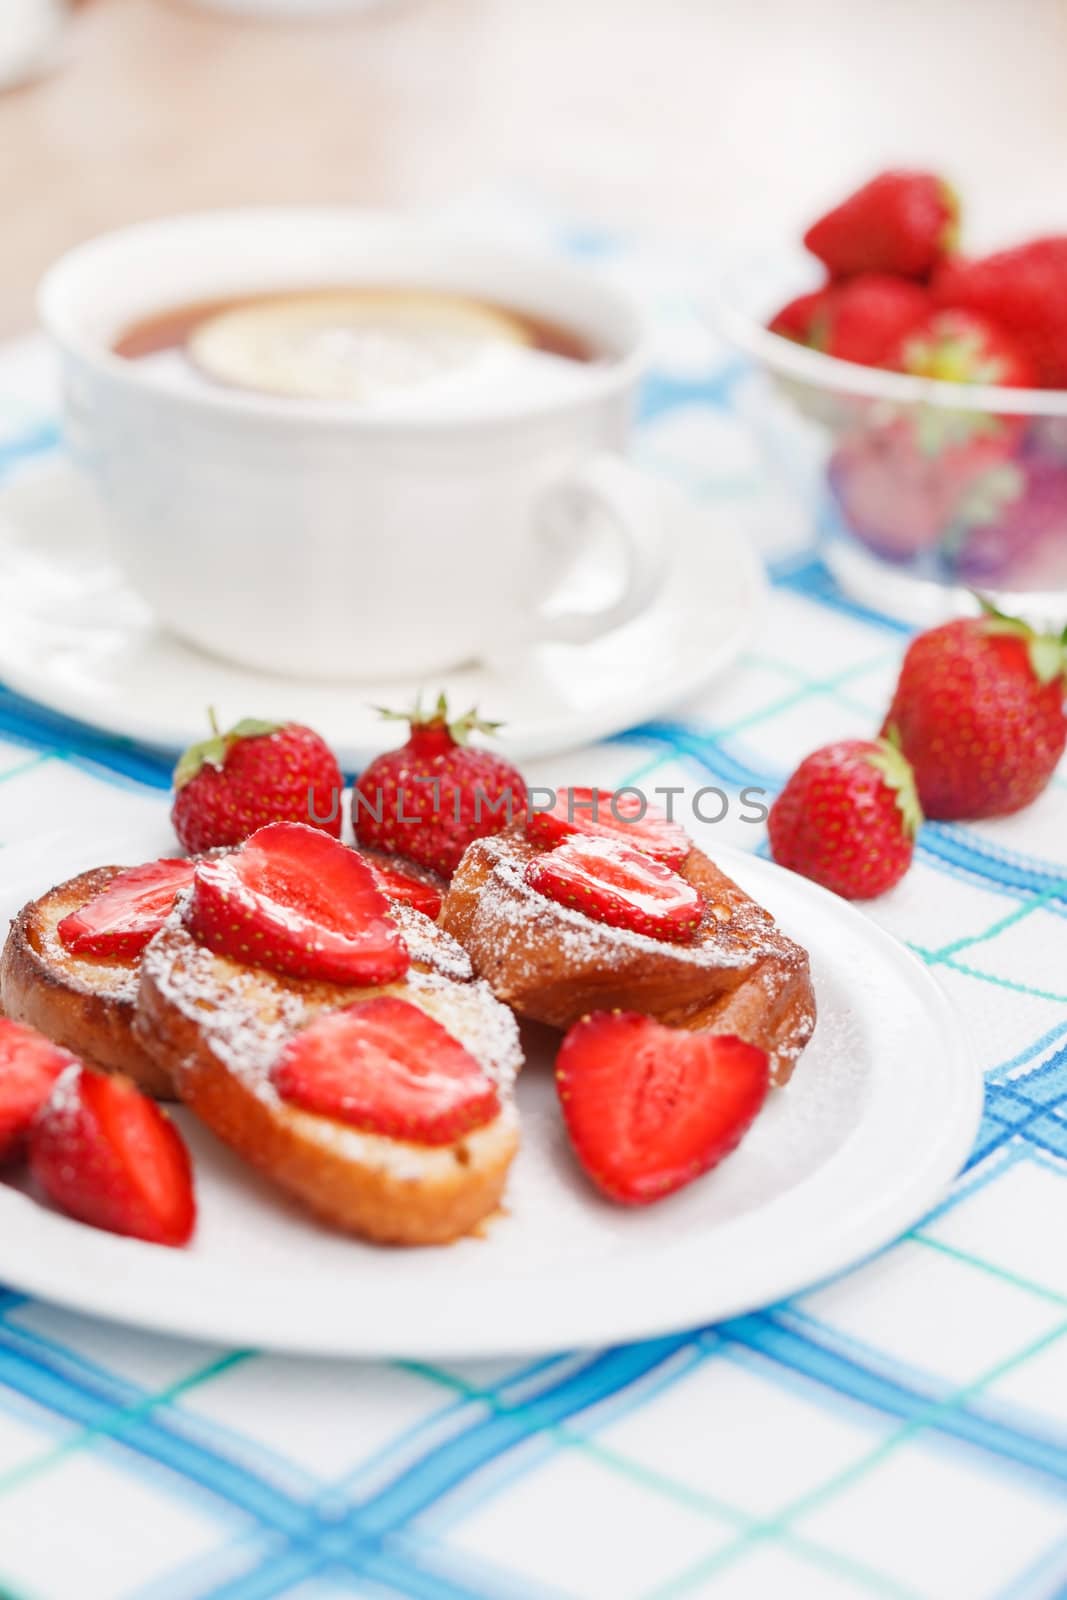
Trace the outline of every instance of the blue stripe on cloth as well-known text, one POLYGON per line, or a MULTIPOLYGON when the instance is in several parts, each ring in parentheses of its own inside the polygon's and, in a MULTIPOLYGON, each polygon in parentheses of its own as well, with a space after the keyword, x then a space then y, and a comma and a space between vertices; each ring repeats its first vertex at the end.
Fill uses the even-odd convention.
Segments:
POLYGON ((118 780, 162 790, 169 789, 176 753, 162 748, 141 744, 100 731, 29 700, 0 685, 0 733, 5 739, 32 749, 44 748, 100 778, 110 781, 118 780))
POLYGON ((746 365, 736 362, 726 366, 714 374, 698 378, 683 378, 664 373, 651 372, 645 379, 641 389, 638 417, 640 422, 646 423, 672 410, 687 406, 709 406, 720 410, 728 404, 733 385, 749 371, 746 365))
POLYGON ((769 564, 769 576, 775 585, 795 592, 841 614, 896 635, 909 636, 915 631, 911 625, 899 619, 853 600, 841 588, 821 557, 809 549, 769 564))
MULTIPOLYGON (((1063 868, 1000 846, 955 824, 926 822, 920 831, 916 847, 917 853, 942 869, 1016 899, 1021 893, 1050 893, 1045 905, 1053 915, 1067 915, 1067 892, 1063 868)), ((697 731, 677 722, 656 718, 614 737, 612 742, 631 744, 646 742, 666 748, 676 756, 692 760, 709 775, 735 788, 750 786, 776 793, 784 784, 784 775, 750 765, 743 757, 726 749, 715 733, 697 731)))
MULTIPOLYGON (((307 1506, 294 1500, 266 1481, 200 1443, 185 1437, 161 1414, 150 1413, 125 1419, 115 1443, 179 1474, 179 1479, 207 1490, 237 1509, 294 1539, 304 1536, 314 1522, 307 1506)), ((66 1372, 35 1339, 13 1337, 12 1329, 0 1328, 0 1381, 59 1416, 90 1429, 100 1429, 104 1439, 117 1411, 139 1403, 150 1404, 151 1396, 140 1394, 131 1402, 128 1386, 96 1380, 87 1373, 66 1372)))
MULTIPOLYGON (((475 1592, 441 1585, 392 1562, 382 1543, 453 1486, 535 1433, 602 1401, 670 1358, 687 1340, 678 1337, 606 1353, 589 1361, 515 1411, 480 1422, 417 1461, 385 1490, 348 1513, 342 1522, 321 1516, 317 1504, 295 1501, 253 1473, 178 1431, 178 1413, 126 1416, 113 1442, 171 1470, 307 1550, 308 1570, 318 1569, 326 1558, 391 1582, 396 1592, 421 1599, 425 1595, 471 1599, 475 1592)), ((151 1402, 151 1397, 59 1350, 51 1357, 46 1342, 0 1326, 0 1381, 56 1414, 107 1435, 117 1410, 151 1402)), ((261 1582, 254 1574, 239 1585, 261 1582)))
POLYGON ((531 1399, 521 1410, 493 1414, 464 1434, 430 1453, 379 1495, 361 1505, 358 1512, 361 1540, 376 1537, 410 1521, 457 1485, 526 1438, 599 1403, 663 1363, 688 1342, 687 1334, 607 1351, 552 1388, 531 1399))
POLYGON ((53 421, 42 421, 29 430, 8 439, 0 439, 0 476, 25 461, 59 450, 62 443, 61 428, 53 421))
MULTIPOLYGON (((909 1387, 874 1370, 843 1350, 843 1342, 829 1327, 799 1312, 754 1314, 719 1325, 720 1336, 764 1355, 821 1385, 834 1394, 847 1396, 881 1413, 909 1421, 921 1421, 946 1397, 919 1383, 909 1387), (802 1316, 820 1335, 804 1334, 784 1320, 788 1316, 802 1316)), ((1067 1484, 1067 1440, 1014 1428, 973 1401, 968 1407, 950 1406, 929 1416, 926 1426, 932 1433, 950 1436, 998 1459, 1032 1471, 1059 1487, 1067 1484)))
MULTIPOLYGON (((582 1433, 592 1433, 624 1417, 653 1397, 666 1392, 715 1353, 721 1344, 712 1328, 691 1334, 687 1343, 657 1368, 598 1402, 583 1416, 582 1433)), ((553 1451, 557 1443, 549 1436, 542 1435, 512 1453, 508 1464, 495 1469, 490 1491, 480 1482, 459 1485, 449 1495, 446 1503, 439 1502, 420 1519, 420 1526, 438 1534, 452 1527, 474 1507, 484 1503, 489 1496, 497 1497, 514 1482, 532 1470, 553 1451)))

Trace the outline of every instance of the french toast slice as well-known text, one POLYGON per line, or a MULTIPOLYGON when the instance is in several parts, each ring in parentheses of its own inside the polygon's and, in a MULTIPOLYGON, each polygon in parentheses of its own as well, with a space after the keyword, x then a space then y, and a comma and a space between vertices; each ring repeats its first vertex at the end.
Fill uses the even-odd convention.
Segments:
POLYGON ((59 941, 58 923, 103 892, 124 867, 113 865, 92 869, 52 888, 49 892, 24 906, 12 921, 0 961, 0 1000, 8 1017, 29 1024, 56 1043, 69 1049, 93 1066, 127 1075, 145 1092, 162 1099, 174 1098, 168 1074, 134 1036, 133 1027, 140 961, 74 955, 59 941))
POLYGON ((705 911, 691 943, 667 942, 606 924, 537 892, 525 881, 525 867, 543 849, 517 828, 471 843, 451 881, 439 922, 468 951, 477 974, 487 981, 494 994, 522 1017, 565 1029, 590 1011, 618 1009, 645 1013, 670 1026, 734 1034, 769 1053, 775 1083, 786 1083, 815 1026, 815 1005, 806 950, 780 932, 772 917, 694 846, 678 872, 701 892, 705 911))
POLYGON ((518 1142, 518 1121, 511 1090, 522 1059, 516 1020, 473 975, 468 957, 452 939, 416 910, 393 907, 413 961, 402 980, 372 989, 290 979, 261 968, 240 965, 196 943, 176 912, 147 948, 141 968, 135 1029, 137 1038, 171 1076, 181 1101, 223 1142, 330 1225, 384 1244, 441 1245, 467 1233, 497 1208, 518 1142), (473 1053, 497 1087, 501 1108, 495 1119, 447 1145, 422 1145, 363 1131, 282 1100, 272 1084, 271 1069, 287 1039, 322 1013, 382 994, 394 995, 422 1008, 473 1053))

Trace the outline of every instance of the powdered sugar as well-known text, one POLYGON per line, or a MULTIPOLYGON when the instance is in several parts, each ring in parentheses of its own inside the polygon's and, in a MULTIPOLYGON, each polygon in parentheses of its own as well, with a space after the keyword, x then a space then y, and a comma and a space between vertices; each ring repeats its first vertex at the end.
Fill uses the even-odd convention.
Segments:
MULTIPOLYGON (((391 994, 422 1007, 467 1047, 506 1097, 523 1062, 517 1025, 510 1011, 495 1000, 486 984, 472 979, 469 961, 451 938, 412 908, 404 908, 403 925, 411 930, 413 965, 401 981, 374 988, 356 989, 335 984, 294 981, 258 968, 241 966, 196 943, 182 925, 180 906, 145 954, 145 978, 194 1025, 209 1049, 256 1096, 273 1107, 281 1104, 271 1081, 271 1069, 285 1041, 319 1014, 381 994, 391 994), (436 971, 421 956, 439 963, 436 971)), ((151 1048, 148 1016, 139 1017, 138 1030, 147 1048, 151 1048)))
POLYGON ((470 958, 460 944, 415 908, 405 903, 394 901, 390 904, 390 914, 400 929, 413 963, 426 966, 457 982, 469 982, 474 975, 470 958))

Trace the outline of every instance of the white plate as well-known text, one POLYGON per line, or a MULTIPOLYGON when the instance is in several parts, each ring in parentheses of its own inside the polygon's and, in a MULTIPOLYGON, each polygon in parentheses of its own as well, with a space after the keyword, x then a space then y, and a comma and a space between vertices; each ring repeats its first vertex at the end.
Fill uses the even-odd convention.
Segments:
MULTIPOLYGON (((0 1186, 0 1281, 85 1312, 220 1344, 343 1356, 470 1357, 617 1342, 681 1329, 766 1305, 859 1260, 907 1228, 940 1196, 972 1146, 980 1113, 981 1081, 947 1000, 921 964, 864 916, 828 893, 755 857, 716 847, 713 827, 695 837, 811 951, 820 1016, 816 1034, 787 1089, 775 1092, 741 1147, 704 1180, 646 1210, 623 1210, 596 1196, 572 1161, 558 1116, 548 1058, 532 1053, 519 1085, 523 1143, 509 1182, 506 1214, 493 1219, 486 1236, 441 1249, 389 1250, 338 1237, 313 1223, 179 1113, 195 1157, 201 1220, 192 1246, 182 1253, 119 1238, 64 1219, 11 1187, 0 1186)), ((114 856, 114 843, 65 837, 5 850, 1 916, 58 879, 114 856)), ((162 822, 158 831, 125 840, 124 859, 145 859, 172 845, 162 822)))
POLYGON ((61 713, 116 734, 177 749, 205 736, 207 706, 214 706, 226 724, 245 716, 300 720, 316 728, 337 752, 344 768, 357 768, 382 747, 382 723, 372 707, 413 705, 417 691, 444 688, 459 711, 475 703, 485 715, 505 722, 500 746, 517 759, 568 750, 629 727, 693 693, 733 663, 757 620, 765 591, 759 558, 732 524, 675 488, 662 485, 662 506, 674 536, 673 566, 659 598, 643 617, 587 645, 543 645, 506 670, 474 667, 443 675, 431 683, 388 681, 369 686, 301 683, 262 675, 201 653, 160 630, 111 560, 105 523, 90 486, 62 456, 21 469, 0 491, 0 676, 11 688, 61 713))

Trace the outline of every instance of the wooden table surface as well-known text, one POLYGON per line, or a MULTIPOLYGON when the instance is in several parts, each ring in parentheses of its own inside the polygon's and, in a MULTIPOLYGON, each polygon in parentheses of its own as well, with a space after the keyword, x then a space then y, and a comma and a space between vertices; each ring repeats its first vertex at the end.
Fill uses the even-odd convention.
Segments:
POLYGON ((263 201, 442 203, 475 187, 522 185, 582 218, 763 238, 795 228, 819 203, 884 159, 937 164, 966 190, 977 238, 1009 234, 1035 220, 1067 227, 1067 196, 1061 181, 1067 147, 1067 5, 1061 0, 399 0, 338 23, 247 22, 202 10, 191 0, 86 0, 73 11, 68 62, 51 76, 0 98, 0 336, 31 325, 33 285, 48 262, 65 247, 111 225, 179 209, 263 201))

